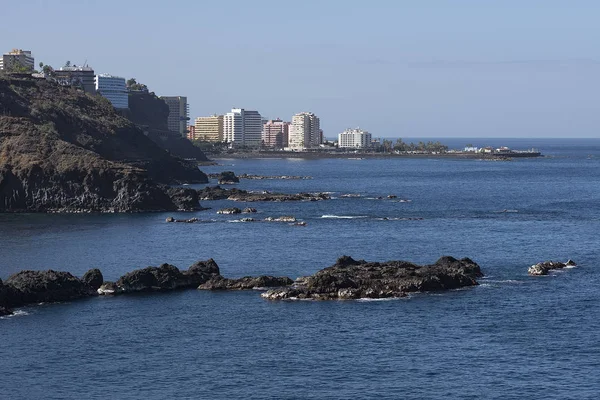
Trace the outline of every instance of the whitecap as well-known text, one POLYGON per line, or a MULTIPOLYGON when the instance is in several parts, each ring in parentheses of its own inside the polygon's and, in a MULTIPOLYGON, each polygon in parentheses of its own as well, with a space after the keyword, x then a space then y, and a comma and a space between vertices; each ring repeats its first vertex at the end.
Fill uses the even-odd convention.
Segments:
POLYGON ((14 309, 13 314, 0 317, 0 319, 10 318, 14 317, 25 316, 29 315, 29 313, 23 310, 15 310, 14 309))
POLYGON ((355 300, 358 302, 375 302, 392 301, 404 299, 408 299, 409 296, 405 296, 403 297, 398 297, 378 298, 361 298, 355 300))

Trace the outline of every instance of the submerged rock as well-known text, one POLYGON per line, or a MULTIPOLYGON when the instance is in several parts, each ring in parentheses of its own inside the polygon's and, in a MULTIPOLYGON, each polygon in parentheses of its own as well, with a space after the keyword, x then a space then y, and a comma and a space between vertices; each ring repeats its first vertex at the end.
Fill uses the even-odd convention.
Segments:
POLYGON ((257 209, 255 208, 247 207, 242 210, 242 213, 257 213, 257 209))
POLYGON ((201 290, 245 290, 267 288, 288 286, 293 284, 293 282, 290 278, 286 277, 262 276, 254 277, 248 276, 237 279, 230 279, 219 275, 213 277, 209 280, 198 287, 201 290))
POLYGON ((273 193, 266 191, 258 193, 241 190, 236 188, 228 189, 221 188, 220 186, 215 186, 213 187, 206 187, 197 191, 201 200, 220 200, 225 199, 234 201, 247 202, 270 201, 278 202, 291 201, 312 201, 327 200, 331 198, 328 193, 301 193, 295 194, 273 193))
POLYGON ((548 275, 549 271, 553 270, 562 269, 566 267, 573 267, 577 265, 575 262, 569 259, 566 263, 551 261, 547 261, 538 263, 528 268, 528 274, 533 276, 537 276, 548 275))
POLYGON ((232 214, 238 214, 242 213, 242 210, 236 207, 232 207, 234 208, 227 208, 221 209, 217 211, 217 214, 231 215, 232 214))
POLYGON ((270 300, 291 299, 312 299, 319 300, 402 297, 412 292, 434 291, 454 289, 478 284, 475 278, 483 276, 478 265, 470 259, 466 258, 459 260, 448 256, 440 258, 435 264, 422 266, 405 261, 390 261, 382 263, 374 262, 358 261, 348 256, 343 256, 332 266, 324 269, 298 283, 294 287, 271 290, 261 295, 265 298, 270 300))

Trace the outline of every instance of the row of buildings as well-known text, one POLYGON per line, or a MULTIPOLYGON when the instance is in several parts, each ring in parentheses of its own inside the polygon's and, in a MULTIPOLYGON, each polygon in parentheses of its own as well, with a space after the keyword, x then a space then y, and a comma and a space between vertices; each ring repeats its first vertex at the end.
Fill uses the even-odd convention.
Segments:
MULTIPOLYGON (((193 125, 189 124, 189 105, 185 96, 162 96, 169 109, 167 128, 174 134, 185 136, 192 140, 199 140, 209 142, 225 142, 232 148, 264 148, 283 149, 295 151, 317 148, 324 142, 323 132, 320 126, 320 120, 313 112, 303 112, 293 115, 290 122, 279 119, 265 120, 258 111, 235 108, 223 115, 215 115, 196 118, 193 125)), ((117 110, 129 109, 129 91, 125 78, 108 74, 96 74, 92 67, 72 65, 68 62, 65 66, 55 70, 40 63, 41 72, 39 76, 51 79, 65 86, 76 86, 88 93, 101 95, 109 100, 117 110)), ((9 70, 19 72, 35 72, 35 62, 31 51, 14 49, 0 57, 0 70, 9 70)), ((349 129, 338 135, 338 147, 349 148, 371 148, 372 141, 371 134, 359 129, 349 129)))
POLYGON ((314 113, 308 112, 299 113, 293 116, 290 122, 279 119, 269 120, 264 119, 259 112, 240 108, 234 108, 229 112, 223 115, 215 115, 196 118, 194 124, 189 127, 188 139, 210 142, 227 142, 231 148, 247 147, 254 148, 269 148, 299 150, 314 148, 323 143, 323 133, 320 127, 320 120, 314 113))

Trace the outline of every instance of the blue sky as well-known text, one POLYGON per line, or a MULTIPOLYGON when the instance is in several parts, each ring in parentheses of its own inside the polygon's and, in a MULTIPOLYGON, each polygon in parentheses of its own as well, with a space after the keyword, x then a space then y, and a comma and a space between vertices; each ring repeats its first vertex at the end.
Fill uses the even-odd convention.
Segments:
POLYGON ((136 78, 160 95, 187 95, 191 117, 227 112, 232 106, 258 110, 264 117, 290 119, 295 112, 315 111, 328 138, 347 128, 359 126, 381 137, 600 137, 600 1, 501 0, 376 0, 230 1, 78 0, 43 1, 21 0, 1 4, 0 51, 16 48, 31 49, 37 61, 58 67, 68 60, 77 65, 87 62, 98 72, 136 78))

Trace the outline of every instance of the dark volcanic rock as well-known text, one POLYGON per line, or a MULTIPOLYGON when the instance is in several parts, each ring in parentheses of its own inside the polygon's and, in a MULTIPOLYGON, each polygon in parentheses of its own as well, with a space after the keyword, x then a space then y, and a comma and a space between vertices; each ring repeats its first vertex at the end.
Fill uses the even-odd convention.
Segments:
POLYGON ((99 269, 91 269, 85 273, 81 279, 83 283, 90 287, 91 289, 96 290, 103 284, 104 280, 103 275, 99 269))
POLYGON ((199 285, 205 282, 215 275, 219 275, 219 270, 218 266, 212 258, 206 261, 199 261, 195 263, 186 271, 182 271, 170 264, 163 264, 158 267, 149 267, 142 269, 135 270, 124 275, 115 282, 105 282, 98 290, 98 294, 123 294, 139 292, 164 291, 191 288, 195 288, 199 285))
POLYGON ((475 278, 482 276, 479 266, 468 258, 458 260, 452 257, 442 257, 433 265, 421 266, 405 261, 390 261, 382 263, 375 262, 357 261, 350 257, 344 255, 333 266, 326 268, 307 278, 298 286, 290 288, 271 290, 263 294, 264 298, 276 300, 280 299, 301 298, 322 300, 341 299, 402 297, 411 292, 435 291, 453 289, 468 286, 477 285, 475 278))
POLYGON ((163 184, 182 183, 204 183, 209 180, 195 165, 172 156, 153 142, 135 125, 119 115, 108 101, 100 96, 91 96, 75 89, 42 80, 10 77, 0 77, 0 154, 0 212, 122 212, 175 210, 179 208, 168 195, 163 184))
POLYGON ((238 214, 242 213, 242 210, 236 207, 232 207, 234 208, 227 208, 221 209, 216 212, 219 214, 223 214, 227 215, 234 214, 238 214))
POLYGON ((32 303, 68 301, 95 295, 95 292, 81 280, 67 272, 50 270, 46 271, 32 271, 26 270, 15 274, 9 277, 4 284, 8 289, 6 305, 14 307, 32 303))
POLYGON ((12 310, 8 305, 9 290, 3 283, 1 279, 0 280, 0 316, 9 315, 13 314, 12 310))
POLYGON ((219 174, 218 181, 219 185, 224 184, 232 184, 239 183, 239 179, 235 174, 233 171, 224 171, 219 174))
POLYGON ((263 276, 253 277, 249 276, 237 279, 230 279, 219 275, 212 278, 198 287, 201 290, 245 290, 288 286, 294 283, 290 278, 286 277, 263 276))
POLYGON ((201 200, 217 200, 226 199, 234 201, 248 202, 267 201, 274 201, 278 202, 289 201, 310 201, 327 200, 331 197, 326 193, 306 193, 290 194, 263 192, 259 193, 249 192, 245 190, 241 190, 236 188, 228 189, 221 188, 220 186, 215 186, 213 187, 206 187, 198 191, 201 200))
POLYGON ((169 187, 166 191, 174 205, 177 207, 178 211, 192 211, 202 209, 199 202, 198 192, 195 190, 190 188, 174 187, 169 187))
POLYGON ((577 265, 573 260, 569 260, 565 263, 552 261, 547 261, 538 263, 529 267, 528 272, 529 275, 539 276, 542 275, 548 275, 549 271, 553 270, 562 269, 566 267, 573 267, 577 265))

